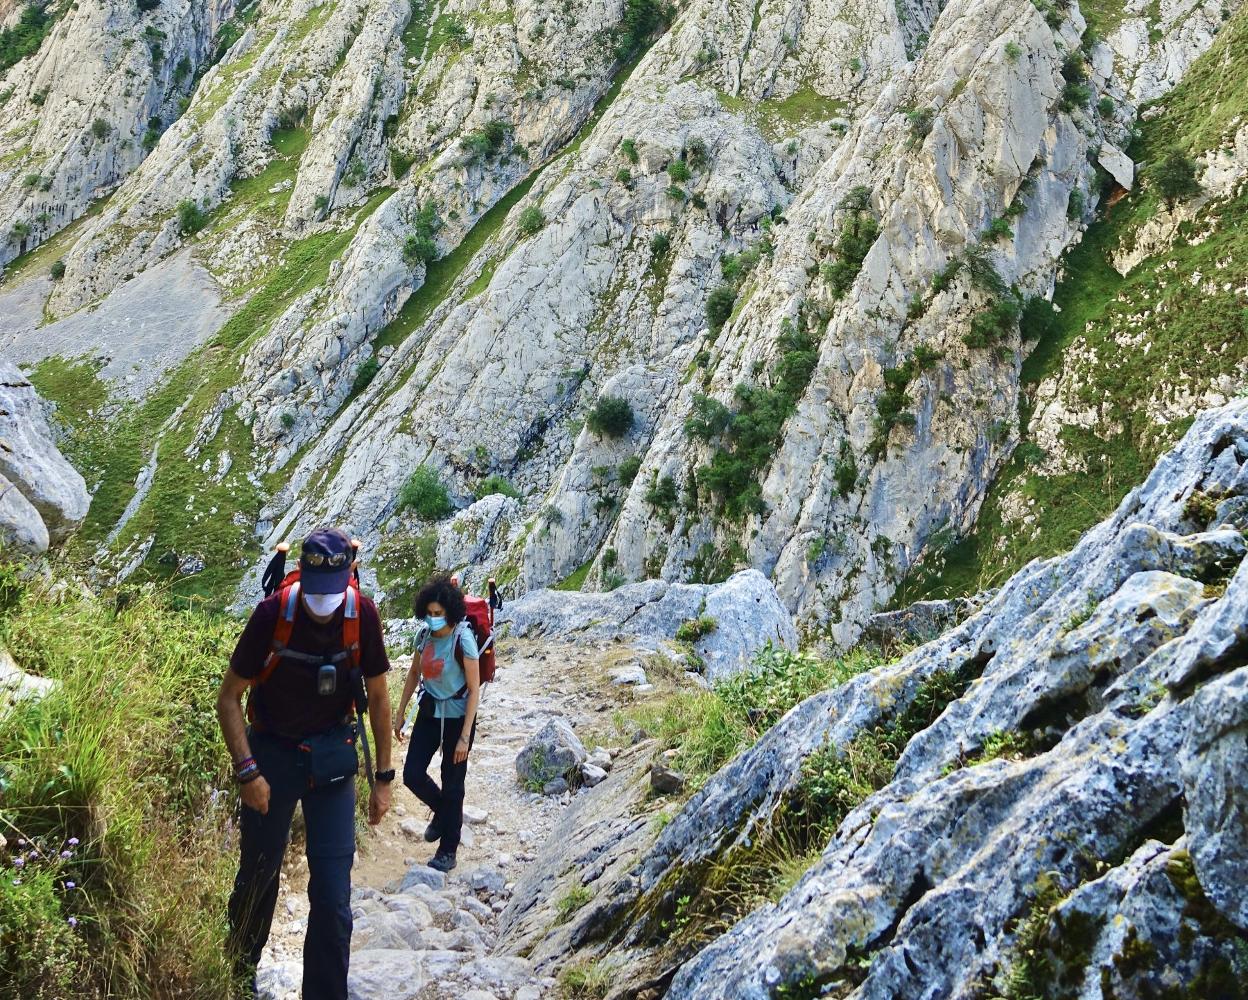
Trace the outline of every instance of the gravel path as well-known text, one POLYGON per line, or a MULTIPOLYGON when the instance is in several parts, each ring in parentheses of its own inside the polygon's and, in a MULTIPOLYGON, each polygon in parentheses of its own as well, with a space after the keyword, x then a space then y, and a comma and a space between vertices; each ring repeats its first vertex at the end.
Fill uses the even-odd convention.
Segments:
MULTIPOLYGON (((352 943, 351 1000, 505 1000, 529 1000, 556 995, 554 979, 539 977, 522 957, 492 954, 496 923, 524 866, 533 861, 572 795, 546 797, 526 792, 516 779, 515 758, 527 741, 552 715, 564 715, 592 749, 594 730, 605 732, 616 700, 598 680, 609 651, 517 641, 500 643, 500 667, 483 700, 468 773, 464 833, 456 868, 448 877, 425 866, 435 848, 421 839, 430 811, 397 781, 393 808, 377 830, 362 835, 353 876, 354 933, 352 943)), ((307 903, 305 894, 307 867, 301 849, 289 851, 272 934, 260 971, 261 998, 298 1000, 307 903)), ((398 746, 395 764, 401 775, 407 743, 398 746)), ((407 671, 407 659, 394 661, 396 679, 407 671)), ((436 778, 437 757, 430 769, 436 778)))

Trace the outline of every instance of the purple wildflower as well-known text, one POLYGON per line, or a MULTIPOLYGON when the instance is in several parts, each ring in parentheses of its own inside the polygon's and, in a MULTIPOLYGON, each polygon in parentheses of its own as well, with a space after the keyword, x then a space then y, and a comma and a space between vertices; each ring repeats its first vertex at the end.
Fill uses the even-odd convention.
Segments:
POLYGON ((63 859, 70 859, 72 856, 72 852, 66 850, 61 852, 60 857, 63 859))
POLYGON ((68 843, 71 847, 79 845, 79 839, 75 837, 71 837, 68 841, 68 843))
POLYGON ((18 869, 23 868, 26 862, 25 858, 19 855, 13 858, 13 866, 18 869))
POLYGON ((19 878, 14 878, 11 883, 15 886, 19 886, 22 884, 22 880, 19 878))
POLYGON ((75 888, 77 884, 71 880, 65 883, 66 890, 71 890, 75 888))
POLYGON ((68 925, 72 928, 76 928, 78 924, 77 918, 70 916, 67 921, 68 925))

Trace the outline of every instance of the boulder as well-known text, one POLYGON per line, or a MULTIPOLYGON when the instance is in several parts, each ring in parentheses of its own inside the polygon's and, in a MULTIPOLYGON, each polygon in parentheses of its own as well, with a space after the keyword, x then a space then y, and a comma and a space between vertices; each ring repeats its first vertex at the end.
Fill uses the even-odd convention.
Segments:
POLYGON ((867 621, 864 631, 864 639, 882 646, 887 646, 893 643, 912 643, 929 641, 956 625, 985 604, 994 592, 988 592, 970 597, 961 597, 944 600, 920 601, 903 608, 874 614, 867 621))
POLYGON ((582 764, 580 768, 581 780, 584 786, 589 787, 593 787, 602 782, 607 776, 607 771, 602 767, 592 763, 587 762, 582 764))
POLYGON ((6 708, 11 704, 20 700, 42 698, 56 686, 56 680, 28 674, 19 667, 7 650, 0 648, 0 709, 6 708))
POLYGON ((416 1000, 427 982, 423 959, 424 953, 398 948, 370 948, 355 952, 351 958, 348 982, 348 1000, 375 1000, 381 996, 389 1000, 416 1000))
POLYGON ((687 780, 684 774, 657 761, 652 764, 650 772, 650 784, 654 791, 660 794, 679 794, 685 786, 687 780))
MULTIPOLYGON (((626 585, 602 594, 545 590, 533 591, 507 604, 500 616, 514 635, 582 640, 633 640, 643 647, 683 656, 687 649, 674 641, 683 624, 700 619, 706 623, 706 631, 688 643, 709 679, 718 679, 747 668, 755 654, 768 643, 796 649, 799 641, 795 624, 766 577, 754 568, 738 572, 722 584, 710 585, 669 583, 658 579, 626 585)), ((644 668, 631 664, 616 672, 616 683, 644 685, 644 668)))
POLYGON ((48 549, 50 541, 47 529, 38 511, 18 488, 4 476, 0 474, 0 554, 7 551, 28 554, 40 554, 48 549))
MULTIPOLYGON (((32 384, 10 361, 0 360, 0 475, 20 493, 38 513, 53 544, 62 541, 86 516, 90 501, 84 480, 59 451, 46 418, 43 406, 32 384)), ((10 506, 0 508, 0 524, 13 518, 10 506)))
POLYGON ((529 741, 516 758, 516 767, 519 780, 528 787, 540 787, 559 779, 567 780, 588 757, 588 753, 568 722, 559 716, 549 720, 529 741))

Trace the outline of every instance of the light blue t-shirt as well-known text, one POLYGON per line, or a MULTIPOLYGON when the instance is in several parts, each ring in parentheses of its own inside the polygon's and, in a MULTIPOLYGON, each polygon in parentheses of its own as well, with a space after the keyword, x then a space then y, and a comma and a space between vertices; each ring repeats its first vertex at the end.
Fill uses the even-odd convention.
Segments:
POLYGON ((435 718, 463 718, 466 714, 467 698, 465 674, 455 655, 455 645, 457 641, 460 653, 465 660, 479 658, 479 650, 471 625, 463 620, 444 638, 428 634, 420 651, 421 675, 424 689, 435 699, 435 718))

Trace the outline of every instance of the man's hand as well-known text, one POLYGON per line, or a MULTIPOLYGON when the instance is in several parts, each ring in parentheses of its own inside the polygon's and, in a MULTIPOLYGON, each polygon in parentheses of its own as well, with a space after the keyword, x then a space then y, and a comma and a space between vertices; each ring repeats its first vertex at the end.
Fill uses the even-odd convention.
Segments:
POLYGON ((262 815, 267 814, 270 800, 270 786, 262 775, 240 786, 240 795, 244 805, 256 811, 262 815))
POLYGON ((405 738, 402 731, 404 723, 404 713, 402 709, 394 715, 393 731, 396 741, 402 743, 405 738))
POLYGON ((376 827, 384 816, 389 810, 391 802, 391 783, 378 781, 373 785, 369 800, 369 824, 376 827))

